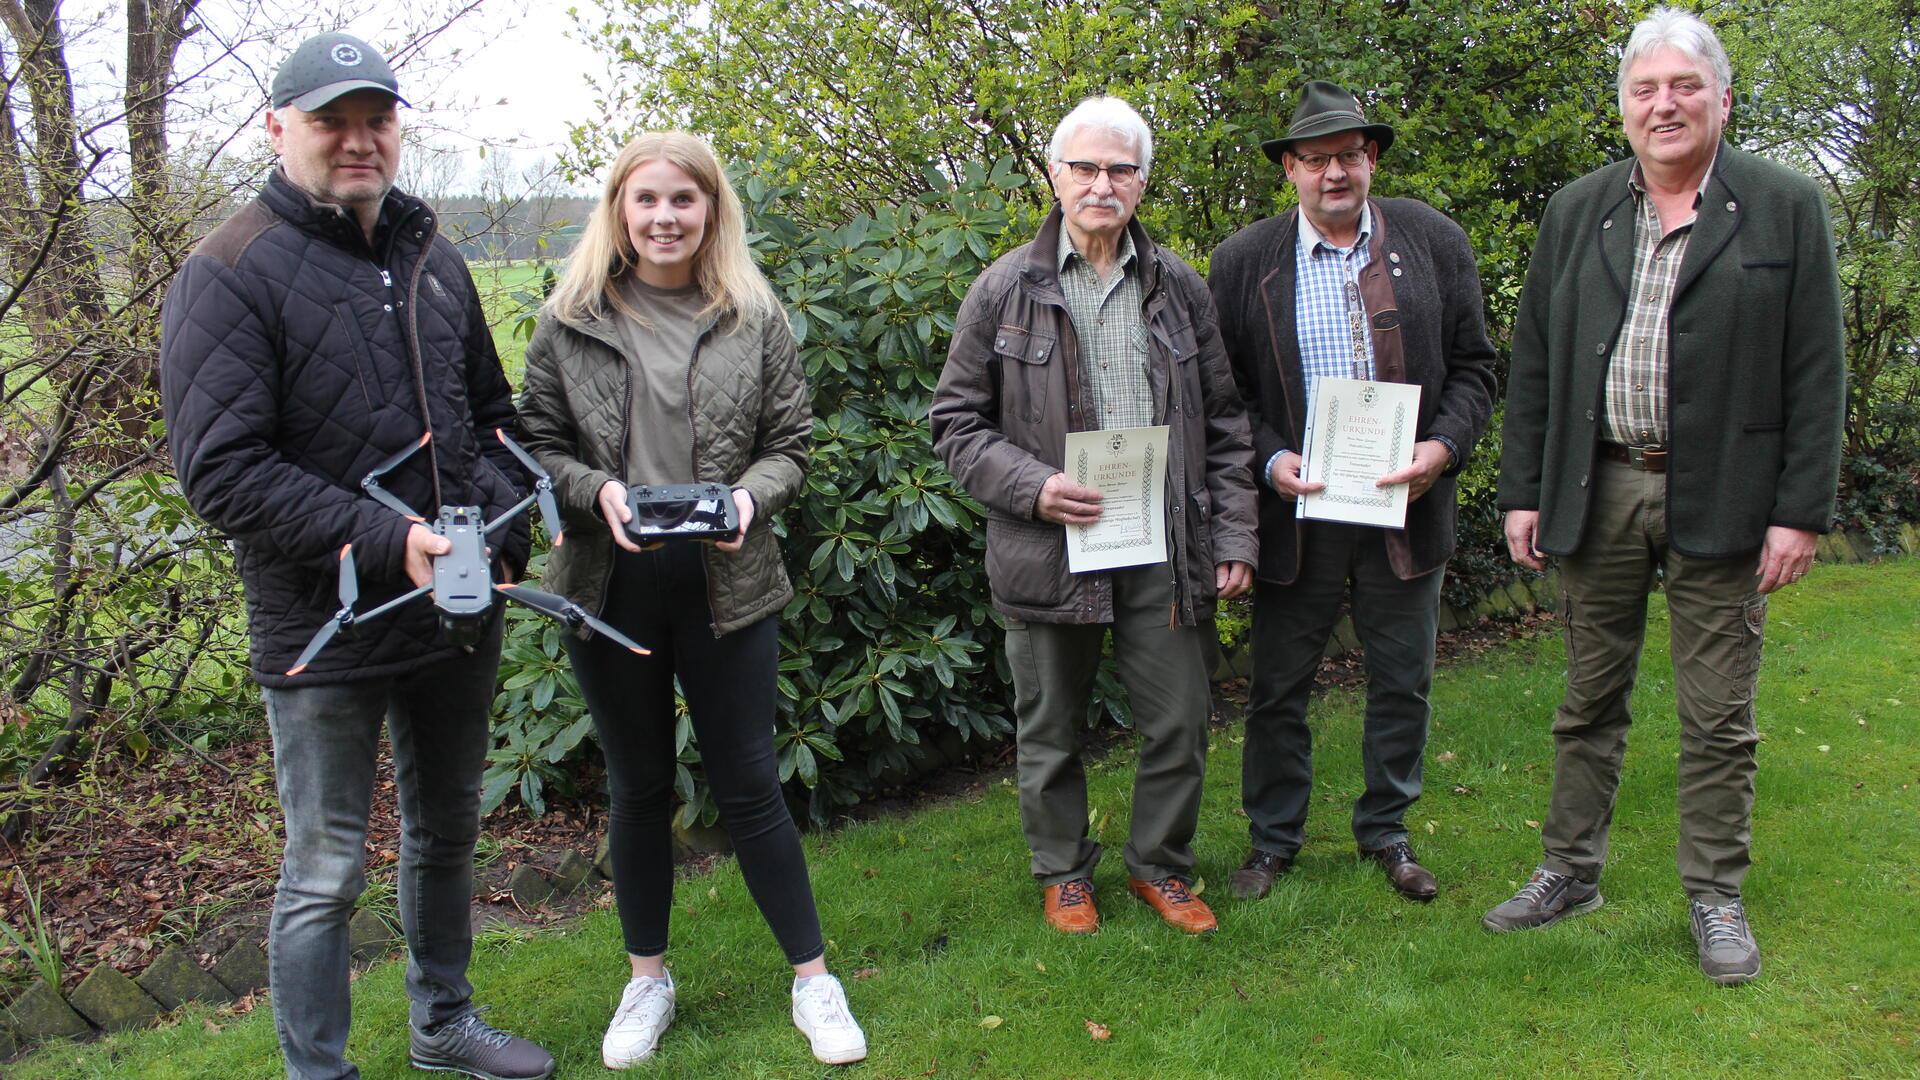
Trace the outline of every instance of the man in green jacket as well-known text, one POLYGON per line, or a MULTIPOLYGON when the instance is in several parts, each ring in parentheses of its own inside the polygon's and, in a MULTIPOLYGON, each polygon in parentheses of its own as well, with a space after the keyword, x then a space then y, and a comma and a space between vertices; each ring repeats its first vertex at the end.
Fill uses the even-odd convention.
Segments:
POLYGON ((1595 907, 1630 716, 1628 707, 1645 630, 1646 598, 1659 574, 1667 592, 1682 748, 1679 765, 1679 866, 1703 973, 1718 983, 1743 982, 1759 974, 1760 958, 1740 897, 1749 849, 1756 738, 1753 704, 1768 594, 1801 578, 1833 516, 1844 408, 1845 359, 1833 245, 1823 195, 1808 178, 1721 142, 1732 100, 1728 60, 1712 29, 1691 15, 1662 7, 1636 26, 1622 57, 1617 91, 1633 158, 1600 169, 1559 191, 1547 205, 1528 272, 1515 332, 1499 489, 1511 557, 1537 571, 1559 556, 1568 649, 1568 687, 1554 722, 1555 784, 1542 833, 1544 859, 1525 886, 1482 920, 1496 932, 1538 927, 1595 907))

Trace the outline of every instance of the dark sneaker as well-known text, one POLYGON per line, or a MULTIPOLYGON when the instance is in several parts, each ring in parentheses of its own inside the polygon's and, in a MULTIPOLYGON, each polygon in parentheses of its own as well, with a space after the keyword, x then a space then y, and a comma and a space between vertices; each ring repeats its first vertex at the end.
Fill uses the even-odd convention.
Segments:
POLYGON ((452 1072, 484 1080, 543 1080, 554 1075, 555 1060, 537 1044, 493 1028, 481 1019, 480 1008, 444 1025, 430 1035, 415 1028, 410 1031, 410 1061, 415 1068, 431 1071, 452 1072))
POLYGON ((1481 923, 1490 931, 1501 932, 1544 927, 1570 915, 1591 911, 1601 906, 1604 901, 1595 884, 1587 883, 1540 867, 1512 898, 1489 911, 1481 923))
POLYGON ((1230 892, 1239 899, 1260 899, 1267 895, 1278 877, 1289 869, 1292 861, 1289 857, 1256 848, 1252 850, 1245 862, 1229 876, 1230 892))
POLYGON ((1721 906, 1710 906, 1694 899, 1690 904, 1692 933, 1697 945, 1699 962, 1703 972, 1710 980, 1723 985, 1743 983, 1755 978, 1761 971, 1760 954, 1740 901, 1735 900, 1721 906))
POLYGON ((1406 898, 1421 902, 1430 902, 1437 893, 1437 883, 1434 875, 1419 863, 1409 843, 1403 839, 1375 849, 1359 848, 1360 857, 1374 861, 1380 865, 1393 888, 1406 898))

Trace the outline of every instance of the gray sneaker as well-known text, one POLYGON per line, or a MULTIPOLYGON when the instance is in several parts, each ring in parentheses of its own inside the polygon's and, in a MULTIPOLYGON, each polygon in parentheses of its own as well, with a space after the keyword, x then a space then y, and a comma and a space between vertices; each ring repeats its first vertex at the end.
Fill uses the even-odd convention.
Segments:
POLYGON ((482 1080, 543 1080, 554 1075, 555 1060, 543 1049, 532 1042, 495 1029, 480 1019, 481 1008, 476 1010, 447 1023, 430 1035, 414 1027, 410 1032, 410 1059, 413 1067, 424 1070, 459 1073, 482 1080))
POLYGON ((1601 906, 1604 901, 1595 884, 1582 882, 1568 876, 1538 866, 1529 880, 1512 898, 1490 910, 1481 922, 1487 930, 1502 932, 1543 927, 1571 915, 1593 910, 1601 906))
POLYGON ((1690 903, 1692 933, 1697 945, 1700 968, 1710 980, 1723 985, 1743 983, 1755 978, 1761 971, 1760 954, 1740 901, 1736 900, 1720 906, 1709 906, 1695 899, 1690 903))

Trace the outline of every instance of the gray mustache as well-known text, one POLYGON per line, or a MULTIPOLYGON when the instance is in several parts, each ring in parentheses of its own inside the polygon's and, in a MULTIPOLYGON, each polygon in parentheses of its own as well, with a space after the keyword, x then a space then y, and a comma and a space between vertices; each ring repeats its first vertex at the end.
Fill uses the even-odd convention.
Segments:
POLYGON ((1088 195, 1078 200, 1075 207, 1077 211, 1093 208, 1107 208, 1117 212, 1124 210, 1124 205, 1117 198, 1088 195))

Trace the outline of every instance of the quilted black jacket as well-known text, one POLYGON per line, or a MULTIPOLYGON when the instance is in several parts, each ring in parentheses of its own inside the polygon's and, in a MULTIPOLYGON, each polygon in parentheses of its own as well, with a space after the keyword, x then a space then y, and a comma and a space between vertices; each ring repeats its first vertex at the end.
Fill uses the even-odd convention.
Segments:
MULTIPOLYGON (((404 571, 404 538, 411 523, 363 494, 360 479, 382 460, 431 431, 429 444, 383 480, 383 486, 430 519, 442 504, 477 505, 491 518, 517 501, 528 480, 492 431, 515 423, 511 394, 466 265, 452 244, 436 234, 436 216, 426 204, 395 191, 386 198, 371 248, 355 219, 337 207, 316 202, 275 170, 258 197, 203 239, 182 267, 164 302, 161 364, 163 402, 176 472, 191 506, 210 523, 233 537, 247 598, 253 674, 265 686, 311 685, 398 674, 456 653, 425 597, 339 636, 291 683, 285 674, 317 629, 337 611, 338 552, 351 543, 360 581, 362 613, 411 587, 404 571)), ((516 575, 524 565, 529 541, 524 518, 493 541, 516 575)))

